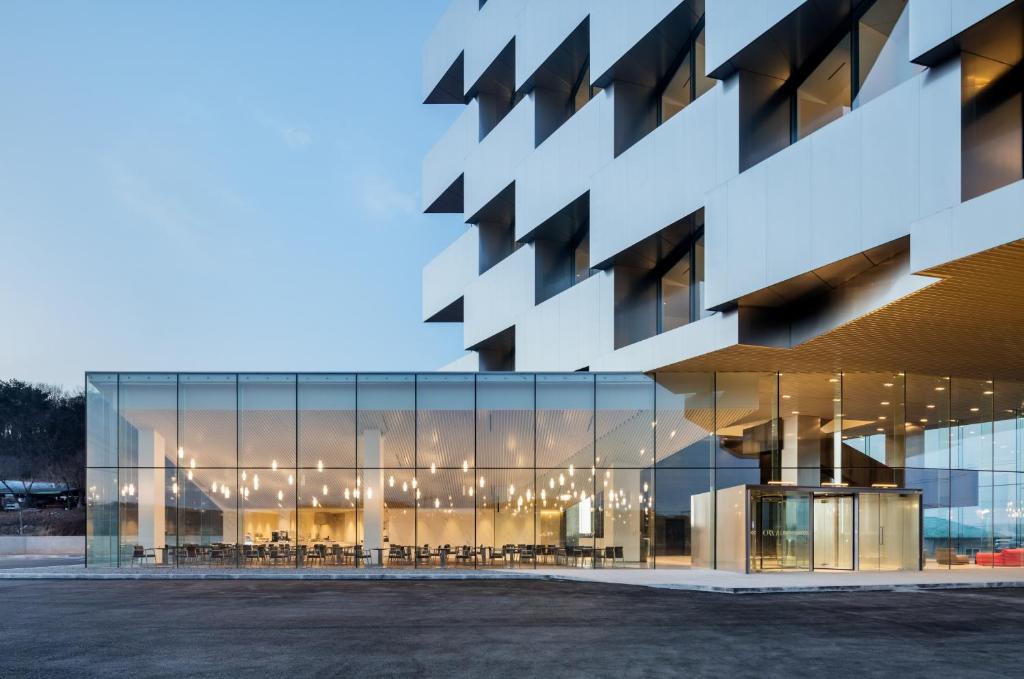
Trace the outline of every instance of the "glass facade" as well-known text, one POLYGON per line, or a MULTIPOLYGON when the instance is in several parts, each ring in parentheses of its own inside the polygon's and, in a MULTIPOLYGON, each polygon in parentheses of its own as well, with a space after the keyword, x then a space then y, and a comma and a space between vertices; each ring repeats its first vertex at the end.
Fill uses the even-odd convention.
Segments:
POLYGON ((926 569, 1024 566, 1024 384, 899 373, 764 373, 581 373, 381 374, 87 373, 87 560, 88 566, 410 568, 701 567, 765 569, 907 568, 916 565, 913 545, 919 545, 926 569))

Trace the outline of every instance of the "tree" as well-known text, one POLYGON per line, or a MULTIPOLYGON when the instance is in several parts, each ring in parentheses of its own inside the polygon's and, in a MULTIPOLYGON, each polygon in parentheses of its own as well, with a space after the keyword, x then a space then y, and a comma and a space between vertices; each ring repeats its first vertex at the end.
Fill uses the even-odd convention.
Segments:
POLYGON ((30 493, 33 485, 42 480, 66 483, 69 489, 81 489, 84 484, 85 451, 84 442, 85 401, 83 392, 69 393, 55 386, 32 384, 13 379, 0 382, 0 492, 15 494, 6 481, 20 481, 26 495, 30 493))

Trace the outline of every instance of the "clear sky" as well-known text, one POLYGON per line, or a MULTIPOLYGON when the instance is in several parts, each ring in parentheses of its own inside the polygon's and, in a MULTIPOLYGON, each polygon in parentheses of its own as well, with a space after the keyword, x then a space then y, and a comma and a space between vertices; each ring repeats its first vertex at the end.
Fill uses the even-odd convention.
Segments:
POLYGON ((0 376, 78 386, 84 370, 432 370, 460 355, 461 326, 420 322, 421 267, 464 229, 457 215, 420 215, 421 159, 458 113, 453 107, 421 105, 421 50, 448 0, 280 2, 42 2, 27 0, 0 4, 0 376))

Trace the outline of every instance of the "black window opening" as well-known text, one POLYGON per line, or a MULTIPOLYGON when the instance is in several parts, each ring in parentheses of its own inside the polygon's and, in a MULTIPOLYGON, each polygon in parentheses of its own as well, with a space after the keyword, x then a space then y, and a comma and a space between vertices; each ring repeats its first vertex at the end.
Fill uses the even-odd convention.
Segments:
POLYGON ((704 230, 702 225, 695 232, 692 237, 678 246, 653 273, 656 282, 657 316, 656 334, 660 334, 698 320, 708 315, 704 308, 704 230))
POLYGON ((855 7, 849 18, 833 31, 828 39, 789 79, 790 143, 796 142, 844 115, 857 105, 859 92, 867 81, 887 42, 906 8, 906 0, 866 0, 855 7))
POLYGON ((655 100, 657 104, 656 125, 661 125, 713 87, 715 80, 705 75, 704 17, 702 16, 681 49, 666 75, 656 88, 655 100))
POLYGON ((534 242, 536 274, 535 303, 539 304, 588 279, 594 271, 590 266, 590 254, 589 223, 584 221, 566 240, 553 235, 543 238, 537 238, 534 242))
POLYGON ((571 89, 570 96, 568 102, 568 112, 570 116, 582 109, 584 105, 594 98, 602 89, 590 84, 590 61, 588 56, 583 65, 571 89))
POLYGON ((675 329, 711 315, 705 308, 704 224, 702 211, 698 211, 632 246, 617 256, 613 264, 615 349, 618 349, 675 329))

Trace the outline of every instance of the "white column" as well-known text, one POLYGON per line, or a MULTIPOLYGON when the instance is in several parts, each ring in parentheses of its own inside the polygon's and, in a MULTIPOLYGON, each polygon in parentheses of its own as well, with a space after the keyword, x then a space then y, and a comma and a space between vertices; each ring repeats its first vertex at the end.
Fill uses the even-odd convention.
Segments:
MULTIPOLYGON (((151 429, 138 429, 138 476, 139 482, 138 495, 139 543, 147 549, 152 548, 156 550, 165 546, 166 533, 165 524, 166 511, 165 500, 164 439, 161 434, 151 429)), ((158 557, 162 554, 157 550, 158 557)))
POLYGON ((383 547, 383 473, 380 468, 383 457, 382 450, 383 442, 380 430, 366 430, 363 434, 363 476, 361 489, 363 528, 363 546, 368 549, 383 547))
POLYGON ((783 419, 784 435, 783 439, 781 480, 799 485, 818 486, 820 479, 821 449, 821 422, 820 418, 810 416, 792 415, 783 419))

